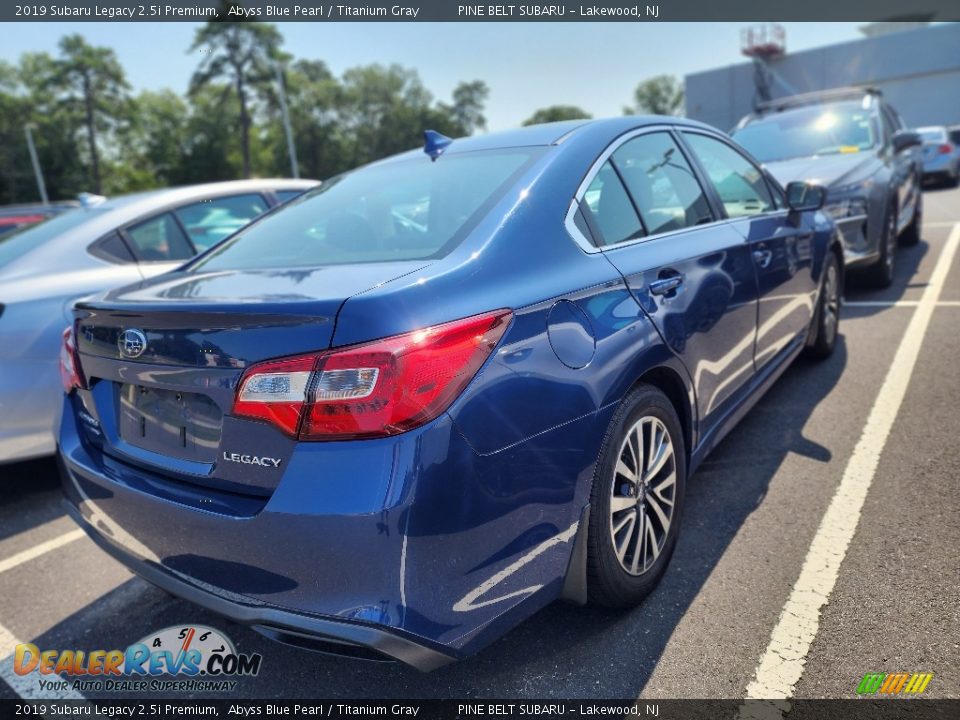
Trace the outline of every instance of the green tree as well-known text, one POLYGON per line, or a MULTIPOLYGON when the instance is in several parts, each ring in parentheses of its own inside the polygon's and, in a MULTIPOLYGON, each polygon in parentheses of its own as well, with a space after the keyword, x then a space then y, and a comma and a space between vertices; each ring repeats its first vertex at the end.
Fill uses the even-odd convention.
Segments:
POLYGON ((580 107, 571 105, 552 105, 538 110, 521 124, 525 126, 567 120, 586 119, 590 119, 593 117, 580 107))
POLYGON ((108 133, 123 116, 127 109, 129 87, 123 70, 113 50, 109 48, 90 46, 80 34, 64 36, 59 43, 61 57, 56 61, 51 81, 52 85, 68 108, 82 108, 83 123, 86 133, 93 191, 99 193, 102 187, 98 133, 108 133))
POLYGON ((438 109, 449 116, 458 126, 457 135, 471 135, 478 130, 486 130, 485 105, 489 95, 489 88, 486 83, 480 80, 475 80, 470 82, 461 82, 455 88, 452 94, 453 101, 451 105, 441 104, 438 109))
MULTIPOLYGON (((321 60, 298 60, 285 70, 284 78, 292 130, 296 146, 301 176, 315 178, 327 178, 351 168, 351 147, 341 126, 340 112, 343 92, 339 81, 321 60)), ((289 170, 289 159, 278 100, 271 96, 268 110, 270 120, 266 129, 266 141, 270 149, 269 170, 270 174, 286 174, 289 170)))
POLYGON ((219 17, 200 27, 188 52, 202 54, 201 63, 191 78, 189 93, 191 97, 218 81, 225 81, 228 88, 232 88, 238 101, 243 177, 251 177, 251 133, 253 106, 256 100, 264 96, 265 89, 274 77, 273 64, 281 59, 282 36, 275 26, 256 22, 228 20, 230 7, 239 7, 237 0, 226 0, 221 7, 219 17))
POLYGON ((684 101, 684 91, 682 83, 673 76, 669 75, 660 75, 641 82, 634 91, 634 105, 624 108, 624 115, 643 114, 652 114, 673 116, 681 114, 684 101))

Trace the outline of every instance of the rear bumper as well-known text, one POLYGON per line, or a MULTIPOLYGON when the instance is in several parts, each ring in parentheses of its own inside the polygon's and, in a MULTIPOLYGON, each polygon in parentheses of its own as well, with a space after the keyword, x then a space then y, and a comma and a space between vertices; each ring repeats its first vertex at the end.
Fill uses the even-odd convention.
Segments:
POLYGON ((363 648, 427 670, 477 651, 561 595, 596 451, 608 418, 584 417, 493 454, 476 454, 447 416, 403 435, 371 441, 299 444, 275 490, 270 495, 242 495, 168 477, 150 468, 118 461, 92 444, 88 427, 81 428, 77 393, 66 398, 59 439, 64 490, 72 515, 100 545, 139 575, 177 595, 284 642, 321 649, 318 644, 340 643, 342 649, 363 648))
MULTIPOLYGON (((90 525, 74 505, 64 499, 67 512, 99 547, 141 577, 171 594, 240 624, 246 625, 274 640, 311 649, 337 651, 334 646, 341 646, 338 652, 346 655, 365 656, 350 650, 358 649, 403 662, 422 671, 431 671, 458 659, 455 654, 442 652, 422 642, 370 625, 299 613, 265 604, 246 604, 217 593, 211 586, 201 587, 184 577, 180 577, 153 563, 141 560, 109 540, 90 525)), ((62 462, 60 471, 67 472, 62 462)))

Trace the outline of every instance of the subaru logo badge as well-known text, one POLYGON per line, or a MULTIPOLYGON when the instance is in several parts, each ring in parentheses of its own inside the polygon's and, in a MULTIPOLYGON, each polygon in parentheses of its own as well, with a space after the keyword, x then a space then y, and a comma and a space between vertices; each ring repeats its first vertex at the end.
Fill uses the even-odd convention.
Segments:
POLYGON ((121 333, 118 339, 118 348, 120 353, 123 357, 132 359, 141 356, 147 348, 147 339, 145 335, 141 330, 135 329, 127 329, 121 333))

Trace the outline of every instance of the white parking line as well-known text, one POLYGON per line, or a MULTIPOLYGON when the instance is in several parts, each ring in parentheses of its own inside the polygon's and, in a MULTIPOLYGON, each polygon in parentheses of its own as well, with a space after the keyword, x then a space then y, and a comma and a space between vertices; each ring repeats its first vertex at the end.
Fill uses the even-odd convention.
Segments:
MULTIPOLYGON (((6 653, 0 657, 0 679, 10 686, 19 697, 26 700, 48 699, 52 698, 74 700, 86 700, 82 694, 70 688, 56 691, 46 690, 41 690, 37 678, 37 673, 22 675, 17 674, 13 668, 15 649, 21 643, 7 628, 0 624, 0 653, 6 653)), ((42 679, 54 681, 60 679, 55 675, 47 675, 42 679)))
MULTIPOLYGON (((844 301, 843 306, 856 308, 857 307, 918 307, 922 301, 908 300, 900 300, 898 301, 844 301)), ((943 307, 960 307, 960 301, 937 301, 933 305, 938 308, 943 307)))
MULTIPOLYGON (((855 532, 866 496, 874 477, 883 449, 899 410, 920 352, 923 339, 960 241, 960 222, 954 227, 941 252, 929 282, 903 336, 886 377, 879 391, 861 436, 848 462, 842 479, 811 543, 800 573, 773 631, 767 648, 760 660, 753 680, 746 689, 747 699, 789 699, 802 675, 810 646, 818 632, 821 609, 828 601, 837 579, 842 562, 855 532)), ((784 708, 778 704, 775 710, 784 708)))
POLYGON ((49 552, 79 539, 85 535, 84 531, 78 528, 51 539, 21 552, 5 560, 0 560, 0 573, 10 570, 24 563, 41 556, 49 552))

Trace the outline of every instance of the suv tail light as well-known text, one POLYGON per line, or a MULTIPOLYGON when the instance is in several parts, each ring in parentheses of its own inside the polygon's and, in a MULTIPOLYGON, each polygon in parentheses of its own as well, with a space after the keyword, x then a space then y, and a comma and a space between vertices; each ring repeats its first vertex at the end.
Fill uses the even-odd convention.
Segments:
POLYGON ((80 372, 72 326, 65 329, 63 333, 59 357, 59 369, 64 391, 69 394, 73 389, 85 387, 80 372))
POLYGON ((399 434, 429 422, 444 412, 475 375, 500 340, 511 318, 510 311, 500 310, 364 344, 307 355, 255 364, 246 370, 240 382, 232 414, 268 421, 290 436, 305 440, 339 440, 381 437, 399 434))
POLYGON ((938 149, 940 154, 952 154, 954 147, 949 143, 945 143, 940 145, 938 149))

